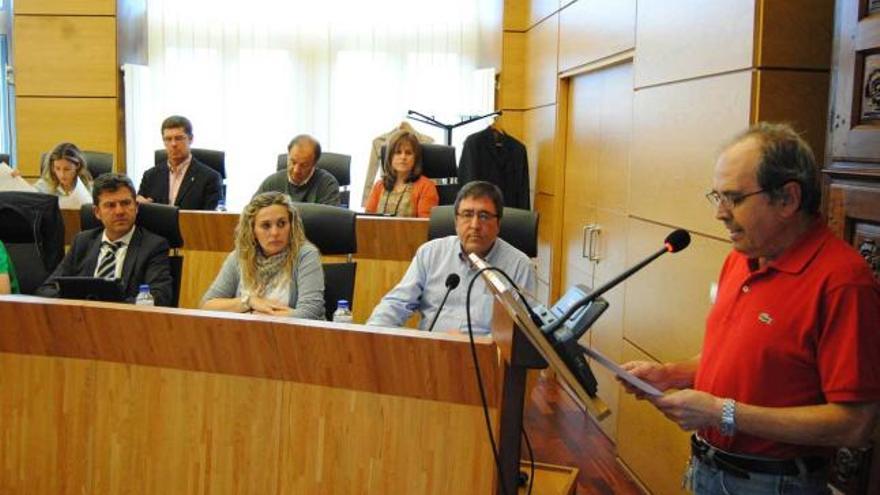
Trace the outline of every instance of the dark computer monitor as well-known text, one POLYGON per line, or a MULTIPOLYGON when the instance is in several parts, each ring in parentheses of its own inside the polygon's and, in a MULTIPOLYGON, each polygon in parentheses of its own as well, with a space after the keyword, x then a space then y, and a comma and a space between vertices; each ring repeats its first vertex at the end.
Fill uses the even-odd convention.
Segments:
POLYGON ((55 278, 59 289, 59 297, 67 299, 75 299, 90 300, 112 302, 121 302, 125 301, 125 295, 121 286, 117 281, 93 277, 71 276, 55 278))

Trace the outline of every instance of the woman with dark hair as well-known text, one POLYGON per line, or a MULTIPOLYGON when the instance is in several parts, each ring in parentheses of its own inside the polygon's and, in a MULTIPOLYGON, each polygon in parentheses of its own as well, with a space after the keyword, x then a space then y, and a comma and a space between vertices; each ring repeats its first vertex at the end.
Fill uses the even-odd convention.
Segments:
POLYGON ((14 268, 3 243, 0 240, 0 294, 15 294, 19 293, 19 287, 14 268))
POLYGON ((368 198, 365 208, 367 213, 379 213, 390 216, 415 217, 429 217, 431 209, 440 202, 436 186, 429 178, 422 176, 421 155, 421 146, 415 134, 407 131, 401 131, 390 138, 383 164, 383 178, 375 183, 368 198))
POLYGON ((92 203, 91 191, 93 180, 87 168, 86 160, 83 154, 75 144, 64 142, 55 146, 51 152, 46 155, 45 162, 42 166, 42 176, 34 185, 39 192, 59 196, 63 202, 62 207, 78 208, 81 204, 92 203))
POLYGON ((201 307, 205 309, 234 312, 252 312, 278 316, 289 316, 312 319, 324 319, 324 281, 319 250, 306 240, 300 215, 287 195, 277 192, 267 192, 255 196, 242 212, 235 234, 235 250, 228 256, 215 280, 202 299, 201 307))

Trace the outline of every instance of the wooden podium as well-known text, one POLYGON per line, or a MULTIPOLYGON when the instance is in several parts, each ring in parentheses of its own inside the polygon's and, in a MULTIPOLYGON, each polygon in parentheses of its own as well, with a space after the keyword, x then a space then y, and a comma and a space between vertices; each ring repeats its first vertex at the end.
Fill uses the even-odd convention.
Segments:
MULTIPOLYGON (((467 338, 463 336, 254 316, 0 295, 0 494, 122 493, 387 494, 486 494, 496 491, 496 466, 488 442, 467 338)), ((496 345, 489 339, 477 339, 476 348, 496 435, 501 405, 503 370, 496 345)))

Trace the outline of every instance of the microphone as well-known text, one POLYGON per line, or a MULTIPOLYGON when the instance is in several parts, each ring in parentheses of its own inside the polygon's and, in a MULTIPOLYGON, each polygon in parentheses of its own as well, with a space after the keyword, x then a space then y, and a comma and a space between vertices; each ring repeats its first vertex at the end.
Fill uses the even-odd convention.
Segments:
POLYGON ((637 264, 631 267, 613 279, 593 291, 569 307, 569 308, 562 316, 552 323, 542 328, 542 331, 546 334, 552 333, 568 320, 579 308, 591 302, 653 261, 657 258, 666 253, 675 253, 684 250, 690 243, 691 238, 689 232, 683 229, 677 229, 669 234, 664 241, 664 247, 649 256, 637 264))
POLYGON ((455 273, 450 273, 447 277, 445 281, 445 285, 447 289, 445 294, 439 306, 437 311, 434 316, 428 328, 428 332, 432 331, 432 330, 447 299, 451 291, 455 289, 459 285, 460 281, 459 275, 455 273))

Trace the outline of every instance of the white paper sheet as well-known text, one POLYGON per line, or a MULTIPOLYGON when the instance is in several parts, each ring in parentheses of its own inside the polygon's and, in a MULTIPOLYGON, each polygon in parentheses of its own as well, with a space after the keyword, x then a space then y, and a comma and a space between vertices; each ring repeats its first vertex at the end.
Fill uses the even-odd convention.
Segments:
POLYGON ((36 188, 28 183, 28 182, 21 177, 12 177, 12 168, 5 163, 0 163, 0 191, 12 191, 37 192, 36 188))
POLYGON ((604 367, 608 369, 623 380, 640 390, 651 396, 658 397, 664 394, 655 387, 628 372, 611 360, 597 351, 585 346, 586 354, 604 367))

